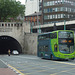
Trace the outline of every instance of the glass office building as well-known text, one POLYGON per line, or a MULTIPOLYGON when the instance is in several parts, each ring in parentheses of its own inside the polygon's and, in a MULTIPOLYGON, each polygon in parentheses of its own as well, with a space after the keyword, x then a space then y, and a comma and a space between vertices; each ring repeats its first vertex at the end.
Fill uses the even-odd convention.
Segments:
POLYGON ((75 19, 75 0, 42 0, 42 4, 43 2, 42 6, 43 20, 43 24, 47 24, 51 23, 58 22, 66 20, 70 20, 75 19))

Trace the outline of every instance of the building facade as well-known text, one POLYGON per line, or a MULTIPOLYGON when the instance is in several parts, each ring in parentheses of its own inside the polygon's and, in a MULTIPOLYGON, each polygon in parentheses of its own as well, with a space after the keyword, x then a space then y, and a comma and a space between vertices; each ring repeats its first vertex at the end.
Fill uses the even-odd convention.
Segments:
POLYGON ((26 17, 27 16, 34 13, 35 12, 39 12, 39 0, 26 0, 25 3, 25 8, 26 6, 25 12, 26 17))
POLYGON ((31 15, 25 16, 25 22, 28 21, 29 21, 31 28, 31 32, 37 32, 37 30, 33 30, 33 26, 41 25, 42 23, 42 17, 41 12, 36 12, 32 14, 31 15))
MULTIPOLYGON (((26 7, 25 16, 25 22, 28 21, 29 21, 31 26, 31 32, 36 32, 34 31, 36 30, 32 30, 33 28, 33 26, 39 25, 43 24, 42 15, 42 0, 26 0, 25 3, 26 7)), ((37 29, 36 31, 37 32, 37 29)))
MULTIPOLYGON (((48 27, 45 28, 45 27, 41 29, 40 26, 40 25, 45 26, 45 25, 53 23, 53 24, 61 22, 64 22, 64 25, 66 21, 68 21, 75 20, 75 14, 74 16, 75 12, 75 1, 73 0, 39 0, 39 12, 41 12, 41 19, 39 16, 41 23, 40 21, 39 27, 41 30, 41 32, 49 32, 51 29, 48 27)), ((32 23, 30 24, 34 26, 33 27, 32 29, 33 29, 34 33, 35 31, 38 32, 38 30, 37 29, 39 28, 34 29, 33 28, 35 28, 36 25, 37 27, 37 23, 34 23, 35 19, 33 22, 33 25, 32 23)), ((33 15, 31 19, 34 18, 33 15)), ((61 29, 59 28, 61 27, 57 28, 57 29, 61 29)), ((26 17, 28 18, 27 15, 26 17)))
POLYGON ((43 24, 47 24, 56 22, 60 22, 66 20, 71 20, 75 18, 75 14, 74 16, 75 12, 75 0, 42 0, 43 5, 42 6, 43 10, 42 8, 43 18, 43 24))

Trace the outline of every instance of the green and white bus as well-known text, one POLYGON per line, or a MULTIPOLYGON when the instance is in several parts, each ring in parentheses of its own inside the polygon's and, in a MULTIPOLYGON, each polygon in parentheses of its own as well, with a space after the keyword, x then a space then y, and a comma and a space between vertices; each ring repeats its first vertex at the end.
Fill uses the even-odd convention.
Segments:
POLYGON ((55 31, 46 33, 39 34, 38 37, 38 46, 37 53, 38 57, 50 59, 74 59, 75 58, 75 54, 74 39, 74 32, 70 30, 59 30, 55 31))

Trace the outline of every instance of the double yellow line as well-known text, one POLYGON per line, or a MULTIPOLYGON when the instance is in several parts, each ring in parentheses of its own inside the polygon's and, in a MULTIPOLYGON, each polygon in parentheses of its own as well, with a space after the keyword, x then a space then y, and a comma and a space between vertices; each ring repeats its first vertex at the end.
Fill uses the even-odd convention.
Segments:
POLYGON ((22 75, 26 75, 20 72, 20 71, 8 64, 9 68, 10 67, 17 72, 22 75))

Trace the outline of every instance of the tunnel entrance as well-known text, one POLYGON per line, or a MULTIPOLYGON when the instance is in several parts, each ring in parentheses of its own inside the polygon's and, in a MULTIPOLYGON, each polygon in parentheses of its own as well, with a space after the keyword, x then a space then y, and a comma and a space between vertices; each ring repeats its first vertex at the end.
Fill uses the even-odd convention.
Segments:
POLYGON ((0 36, 0 54, 7 54, 8 53, 8 49, 12 50, 11 51, 11 54, 13 50, 17 50, 20 54, 22 52, 22 48, 18 41, 15 39, 9 36, 0 36))

